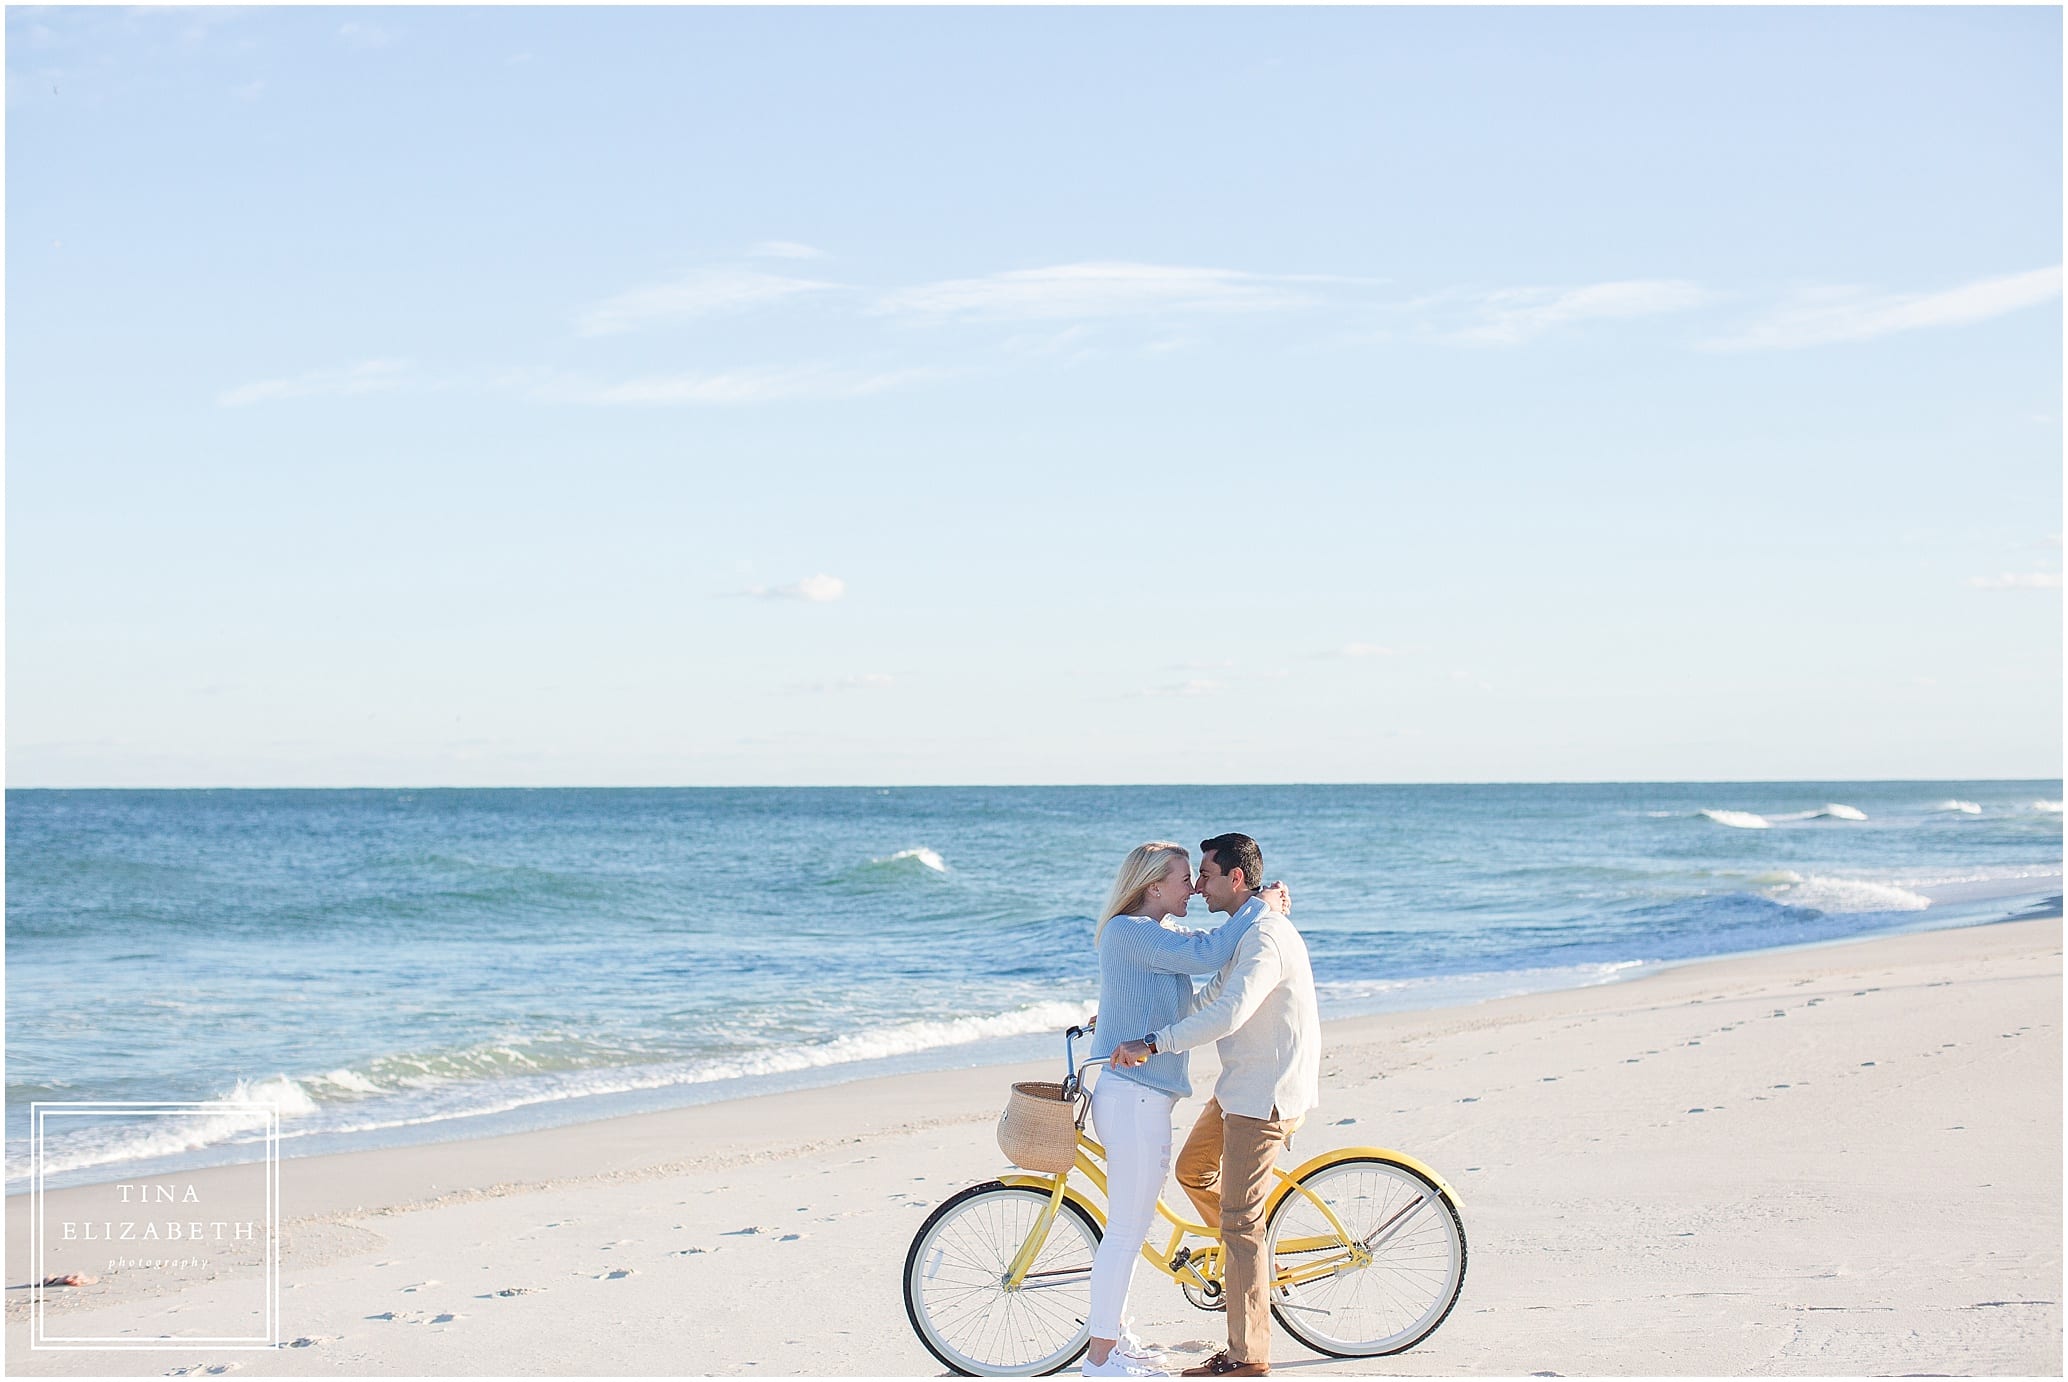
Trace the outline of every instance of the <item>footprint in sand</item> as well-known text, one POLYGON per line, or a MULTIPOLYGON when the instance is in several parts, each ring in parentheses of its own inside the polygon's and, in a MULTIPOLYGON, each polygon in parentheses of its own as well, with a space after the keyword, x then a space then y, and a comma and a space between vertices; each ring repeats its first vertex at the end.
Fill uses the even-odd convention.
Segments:
POLYGON ((481 1298, 502 1297, 516 1297, 536 1293, 544 1288, 520 1287, 512 1287, 500 1289, 481 1298))
POLYGON ((621 1280, 638 1274, 636 1269, 618 1268, 596 1275, 591 1279, 600 1280, 621 1280))
POLYGON ((366 1317, 371 1320, 417 1325, 450 1323, 464 1317, 453 1312, 443 1312, 435 1314, 425 1311, 411 1311, 407 1312, 387 1311, 366 1317))
POLYGON ((684 1249, 672 1251, 667 1255, 682 1256, 702 1255, 717 1251, 718 1249, 699 1246, 694 1246, 684 1249))
POLYGON ((222 1375, 237 1369, 240 1365, 234 1362, 217 1364, 197 1365, 173 1369, 164 1375, 170 1376, 211 1375, 222 1375))
POLYGON ((307 1335, 298 1337, 290 1342, 286 1346, 292 1348, 301 1348, 316 1347, 328 1343, 337 1341, 342 1336, 316 1335, 307 1335))
POLYGON ((441 1285, 440 1281, 433 1279, 406 1286, 400 1289, 406 1293, 413 1293, 433 1287, 441 1285))
POLYGON ((748 1226, 740 1229, 726 1232, 723 1236, 754 1236, 763 1235, 771 1230, 758 1226, 748 1226))

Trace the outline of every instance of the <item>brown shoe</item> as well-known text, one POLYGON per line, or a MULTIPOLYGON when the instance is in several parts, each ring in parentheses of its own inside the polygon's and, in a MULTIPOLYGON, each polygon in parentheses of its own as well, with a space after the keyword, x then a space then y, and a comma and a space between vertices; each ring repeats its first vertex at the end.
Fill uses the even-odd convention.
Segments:
POLYGON ((1223 1349, 1196 1366, 1182 1370, 1181 1376, 1218 1377, 1254 1377, 1269 1376, 1269 1363, 1243 1363, 1235 1361, 1227 1350, 1223 1349))

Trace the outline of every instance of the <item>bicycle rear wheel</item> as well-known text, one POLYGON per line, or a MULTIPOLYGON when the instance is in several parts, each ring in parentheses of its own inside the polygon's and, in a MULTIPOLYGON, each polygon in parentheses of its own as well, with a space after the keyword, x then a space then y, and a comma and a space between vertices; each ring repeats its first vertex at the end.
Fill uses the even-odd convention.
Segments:
POLYGON ((1044 1191, 992 1182, 965 1189, 942 1204, 921 1226, 908 1252, 903 1281, 908 1318, 922 1343, 935 1358, 961 1375, 1032 1376, 1054 1373, 1074 1362, 1087 1346, 1091 1266, 1101 1237, 1100 1227, 1080 1205, 1066 1199, 1059 1208, 1023 1284, 1008 1291, 1005 1275, 1051 1197, 1044 1191))
MULTIPOLYGON (((1316 1351, 1336 1357, 1367 1357, 1403 1352, 1428 1337, 1447 1317, 1462 1291, 1467 1255, 1463 1223, 1452 1200, 1417 1170, 1385 1158, 1360 1156, 1329 1163, 1302 1178, 1301 1184, 1332 1209, 1351 1238, 1363 1243, 1373 1260, 1362 1268, 1343 1267, 1328 1275, 1274 1291, 1273 1314, 1289 1333, 1316 1351)), ((1265 1230, 1277 1271, 1295 1271, 1346 1251, 1332 1225, 1311 1200, 1294 1189, 1276 1204, 1265 1230), (1310 1245, 1289 1249, 1281 1244, 1310 1245)))

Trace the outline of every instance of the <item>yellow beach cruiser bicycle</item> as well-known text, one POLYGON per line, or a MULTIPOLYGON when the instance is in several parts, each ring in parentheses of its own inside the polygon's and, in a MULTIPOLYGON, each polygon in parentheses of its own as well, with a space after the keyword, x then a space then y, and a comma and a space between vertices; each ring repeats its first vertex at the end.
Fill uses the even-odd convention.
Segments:
MULTIPOLYGON (((1076 1102, 1077 1146, 1074 1166, 1055 1174, 1017 1173, 965 1189, 942 1203, 921 1226, 908 1251, 902 1287, 909 1319, 922 1344, 943 1364, 962 1375, 1031 1376, 1055 1373, 1075 1362, 1088 1345, 1090 1272, 1105 1223, 1104 1207, 1087 1196, 1086 1183, 1104 1197, 1104 1148, 1083 1132, 1085 1094, 1073 1043, 1091 1030, 1091 1024, 1067 1030, 1065 1095, 1076 1102)), ((1462 1292, 1467 1244, 1455 1194, 1436 1172, 1413 1157, 1383 1148, 1355 1147, 1325 1152, 1278 1176, 1266 1209, 1266 1241, 1275 1265, 1272 1314, 1293 1337, 1318 1352, 1339 1358, 1400 1353, 1422 1341, 1445 1320, 1462 1292)), ((1171 1231, 1166 1243, 1146 1242, 1141 1252, 1198 1309, 1223 1309, 1223 1261, 1217 1230, 1182 1217, 1159 1199, 1158 1215, 1171 1231)))

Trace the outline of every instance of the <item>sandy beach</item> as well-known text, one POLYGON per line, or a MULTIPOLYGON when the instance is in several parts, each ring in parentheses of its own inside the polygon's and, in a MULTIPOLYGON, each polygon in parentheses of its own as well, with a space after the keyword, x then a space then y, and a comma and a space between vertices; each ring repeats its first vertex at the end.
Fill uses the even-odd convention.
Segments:
MULTIPOLYGON (((1706 961, 1616 984, 1328 1024, 1322 1103, 1294 1151, 1369 1144, 1406 1150, 1436 1166, 1459 1192, 1470 1242, 1470 1271, 1456 1312, 1432 1338, 1404 1356, 1347 1363, 1318 1358, 1279 1332, 1273 1362, 1280 1370, 1396 1374, 2057 1374, 2062 1370, 2061 922, 2055 917, 1706 961)), ((888 1078, 474 1141, 284 1161, 280 1349, 55 1352, 30 1350, 27 1199, 8 1199, 8 1369, 17 1374, 498 1374, 939 1375, 905 1322, 897 1281, 908 1241, 932 1205, 1005 1169, 992 1130, 1009 1079, 1049 1076, 1049 1063, 888 1078)), ((78 1333, 154 1333, 250 1291, 255 1266, 224 1255, 215 1276, 172 1290, 166 1272, 108 1271, 95 1286, 52 1291, 51 1319, 78 1333)), ((1141 1273, 1134 1312, 1145 1337, 1202 1353, 1219 1343, 1223 1317, 1193 1311, 1168 1283, 1141 1273)), ((1208 1053, 1177 1116, 1182 1134, 1215 1075, 1208 1053)), ((50 1192, 52 1218, 83 1189, 50 1192)), ((223 1170, 182 1174, 204 1190, 223 1170)))

